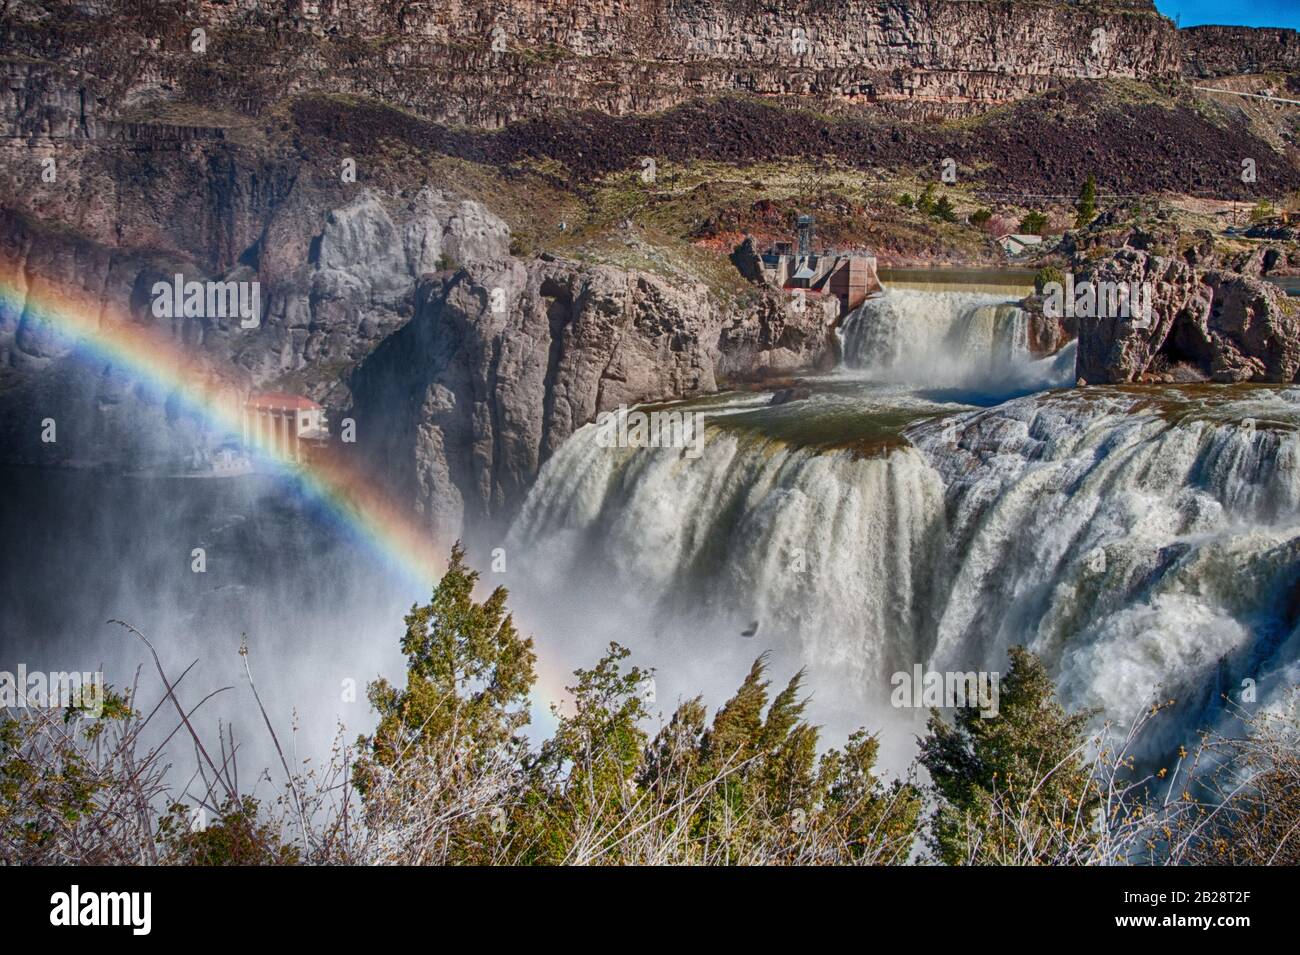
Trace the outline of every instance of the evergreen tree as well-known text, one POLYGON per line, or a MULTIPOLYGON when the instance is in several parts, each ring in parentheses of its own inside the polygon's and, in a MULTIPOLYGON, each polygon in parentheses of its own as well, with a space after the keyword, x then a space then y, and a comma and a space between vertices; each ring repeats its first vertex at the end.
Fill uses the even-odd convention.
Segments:
POLYGON ((1068 714, 1055 700, 1053 683, 1042 662, 1022 646, 1010 649, 1010 668, 1001 681, 997 714, 986 719, 975 706, 959 709, 951 726, 932 710, 919 761, 930 773, 939 805, 930 833, 931 850, 945 863, 1051 862, 1054 836, 1062 830, 1090 830, 1097 808, 1096 795, 1082 757, 1088 713, 1068 714))
POLYGON ((363 793, 374 765, 389 766, 403 753, 411 748, 448 742, 468 755, 467 769, 492 755, 497 748, 523 746, 519 733, 529 721, 529 693, 535 680, 533 641, 520 637, 506 608, 507 590, 499 586, 481 604, 472 597, 478 574, 465 565, 463 549, 458 542, 453 548, 448 568, 425 606, 414 606, 405 618, 406 629, 401 646, 408 659, 406 688, 398 690, 382 678, 368 685, 368 698, 380 716, 374 736, 360 739, 360 748, 369 754, 358 762, 356 778, 363 793))
POLYGON ((934 183, 927 184, 921 195, 916 201, 916 209, 919 211, 928 215, 934 212, 936 200, 934 183))
POLYGON ((1097 186, 1094 174, 1089 174, 1081 190, 1077 205, 1076 227, 1081 228, 1092 222, 1097 213, 1097 186))
POLYGON ((1043 213, 1038 211, 1031 211, 1025 215, 1019 223, 1018 230, 1021 234, 1030 235, 1041 235, 1046 227, 1048 220, 1047 216, 1043 213))
POLYGON ((1042 295, 1046 286, 1052 283, 1057 283, 1063 287, 1065 283, 1065 276, 1061 269, 1054 266, 1043 266, 1036 271, 1034 281, 1035 293, 1042 295))
POLYGON ((527 861, 546 864, 572 862, 611 864, 623 861, 620 852, 626 823, 639 800, 633 778, 642 764, 647 737, 639 724, 648 714, 640 692, 650 672, 634 667, 625 673, 619 665, 631 652, 614 642, 594 668, 575 670, 576 684, 567 688, 572 697, 571 712, 563 715, 557 707, 558 729, 528 761, 527 789, 516 810, 512 823, 530 848, 527 861))
POLYGON ((878 738, 859 729, 851 735, 842 752, 832 749, 822 759, 819 784, 823 794, 819 823, 834 832, 838 840, 846 847, 852 861, 869 861, 879 864, 901 864, 907 861, 913 844, 922 806, 921 792, 911 783, 897 780, 885 787, 874 773, 879 746, 878 738))

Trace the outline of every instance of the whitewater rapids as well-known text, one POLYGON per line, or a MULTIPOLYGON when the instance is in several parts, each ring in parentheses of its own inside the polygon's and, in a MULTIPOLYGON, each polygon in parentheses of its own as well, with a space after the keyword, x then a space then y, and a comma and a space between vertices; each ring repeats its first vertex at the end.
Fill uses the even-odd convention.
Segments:
POLYGON ((1010 302, 976 294, 895 292, 850 315, 843 328, 845 369, 812 383, 812 397, 776 406, 767 394, 734 394, 677 405, 706 413, 708 428, 703 457, 689 460, 680 450, 600 447, 591 426, 578 431, 545 466, 508 535, 507 550, 527 555, 526 592, 569 595, 580 619, 651 632, 677 664, 721 642, 744 653, 772 648, 807 666, 837 707, 886 719, 891 674, 919 663, 938 670, 1005 670, 1006 648, 1021 642, 1043 656, 1056 676, 1062 701, 1124 722, 1154 697, 1181 699, 1181 729, 1203 724, 1251 680, 1262 703, 1300 677, 1294 593, 1300 573, 1300 389, 1280 387, 1072 388, 1073 350, 1037 361, 1026 350, 1023 314, 1010 302), (753 621, 760 640, 739 635, 753 621))

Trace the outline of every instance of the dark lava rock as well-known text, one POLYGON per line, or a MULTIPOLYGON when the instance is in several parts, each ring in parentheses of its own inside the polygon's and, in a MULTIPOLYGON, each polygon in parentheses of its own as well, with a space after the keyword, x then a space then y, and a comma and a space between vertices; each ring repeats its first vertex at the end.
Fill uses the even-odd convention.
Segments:
POLYGON ((773 393, 770 405, 774 406, 786 404, 791 402, 805 399, 810 397, 812 393, 811 389, 805 386, 794 386, 796 387, 785 388, 773 393))

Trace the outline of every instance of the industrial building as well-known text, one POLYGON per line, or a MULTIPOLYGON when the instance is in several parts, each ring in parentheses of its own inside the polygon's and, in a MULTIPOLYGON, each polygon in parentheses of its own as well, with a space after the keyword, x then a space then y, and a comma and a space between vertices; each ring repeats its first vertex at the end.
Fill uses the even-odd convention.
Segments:
POLYGON ((769 283, 786 290, 833 296, 839 300, 841 317, 855 309, 871 294, 880 290, 875 257, 864 251, 814 250, 815 219, 809 215, 801 215, 797 221, 797 234, 794 242, 777 242, 759 256, 762 276, 769 283))
POLYGON ((310 458, 328 444, 329 432, 324 409, 316 402, 303 396, 277 392, 250 395, 245 404, 243 418, 243 440, 246 447, 257 449, 278 459, 298 463, 310 458))

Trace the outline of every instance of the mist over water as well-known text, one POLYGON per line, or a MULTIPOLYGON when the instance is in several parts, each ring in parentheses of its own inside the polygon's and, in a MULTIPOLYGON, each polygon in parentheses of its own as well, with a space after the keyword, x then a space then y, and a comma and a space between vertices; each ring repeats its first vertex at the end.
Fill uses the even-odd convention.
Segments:
MULTIPOLYGON (((0 508, 0 532, 7 544, 0 559, 0 669, 103 671, 109 684, 129 687, 140 669, 140 707, 151 707, 164 693, 146 648, 126 630, 106 622, 111 618, 130 622, 150 639, 172 679, 197 660, 181 686, 180 697, 191 707, 210 692, 231 686, 203 705, 196 724, 215 735, 218 720, 234 723, 241 771, 248 778, 277 759, 247 685, 238 648, 247 634, 250 668, 284 745, 289 746, 297 713, 299 755, 325 755, 342 720, 353 737, 373 722, 365 697, 365 683, 381 673, 401 675, 401 614, 422 594, 377 563, 374 553, 298 492, 296 482, 278 474, 210 479, 116 476, 105 472, 5 469, 0 508), (343 702, 343 680, 355 680, 358 702, 343 702), (205 550, 206 572, 194 573, 192 550, 205 550)), ((164 733, 176 725, 175 714, 166 706, 156 724, 164 733)), ((177 763, 189 765, 183 746, 177 763)))
POLYGON ((1262 702, 1298 674, 1292 590, 1300 573, 1297 557, 1300 390, 1289 388, 1059 389, 1073 379, 1073 348, 1037 361, 1026 352, 1021 311, 993 295, 904 291, 869 302, 844 324, 846 369, 814 383, 811 398, 768 408, 754 395, 692 405, 712 411, 704 456, 693 462, 674 450, 599 448, 589 427, 575 435, 545 467, 511 532, 511 549, 537 556, 526 572, 537 589, 656 633, 655 645, 678 674, 687 660, 731 688, 757 651, 773 650, 776 677, 806 664, 814 692, 813 716, 837 734, 859 724, 883 731, 884 755, 896 766, 906 763, 921 713, 889 708, 890 676, 920 663, 938 670, 1005 670, 1007 648, 1020 642, 1046 657, 1066 703, 1125 723, 1156 696, 1180 700, 1177 722, 1151 746, 1176 745, 1178 734, 1219 720, 1223 695, 1254 679, 1262 702), (754 637, 740 634, 758 620, 754 637))
MULTIPOLYGON (((890 707, 891 674, 913 668, 1004 671, 1008 646, 1024 642, 1048 660, 1065 702, 1125 722, 1155 694, 1180 699, 1177 721, 1154 746, 1220 718, 1221 695, 1255 679, 1261 701, 1300 676, 1294 588, 1300 576, 1300 388, 1214 387, 1073 390, 1073 345, 1046 359, 1029 355, 1023 313, 1000 295, 901 289, 871 300, 843 323, 844 368, 808 381, 810 396, 776 405, 768 393, 727 393, 674 405, 707 415, 704 451, 602 447, 593 424, 579 430, 547 462, 507 533, 471 528, 484 589, 505 583, 518 626, 536 637, 547 674, 534 714, 534 735, 553 725, 545 706, 570 669, 592 665, 611 639, 632 648, 634 664, 657 667, 654 712, 700 693, 715 706, 734 690, 757 655, 767 652, 774 682, 807 666, 812 716, 835 742, 858 725, 881 731, 882 761, 896 771, 910 761, 926 712, 890 707), (488 544, 503 546, 509 570, 493 573, 488 544)), ((10 469, 0 503, 2 668, 105 670, 111 683, 128 684, 140 664, 150 706, 158 689, 143 647, 106 619, 125 618, 150 636, 173 676, 198 659, 182 688, 191 704, 218 687, 233 686, 204 706, 206 726, 233 719, 246 773, 276 762, 243 676, 239 639, 247 633, 255 679, 283 741, 297 719, 297 757, 324 757, 341 720, 349 741, 373 725, 364 685, 380 673, 400 682, 402 615, 429 590, 397 573, 282 475, 201 480, 10 469), (207 573, 190 569, 194 547, 206 548, 207 573), (356 702, 343 702, 345 680, 355 680, 356 702)))

